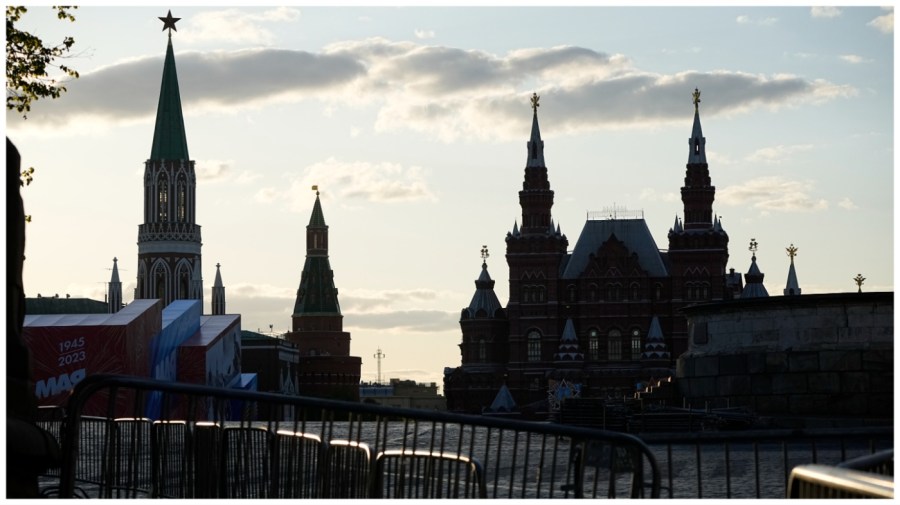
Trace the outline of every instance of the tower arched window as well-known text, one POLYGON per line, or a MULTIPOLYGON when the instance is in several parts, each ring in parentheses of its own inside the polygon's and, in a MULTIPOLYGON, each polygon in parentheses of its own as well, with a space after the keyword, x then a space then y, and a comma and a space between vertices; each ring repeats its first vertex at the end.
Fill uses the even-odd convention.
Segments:
POLYGON ((541 361, 541 334, 536 330, 532 330, 527 335, 527 360, 532 362, 541 361))
POLYGON ((176 218, 179 223, 182 223, 186 221, 187 196, 187 186, 184 174, 180 174, 178 178, 176 196, 176 205, 177 213, 176 218))
POLYGON ((156 292, 156 298, 160 299, 165 300, 166 296, 166 273, 165 269, 162 265, 158 265, 155 271, 154 276, 156 292))
POLYGON ((487 362, 487 354, 486 343, 484 338, 480 338, 478 342, 478 354, 479 362, 487 362))
POLYGON ((611 329, 608 334, 608 360, 613 361, 622 359, 622 343, 620 330, 616 329, 611 329))
POLYGON ((189 299, 190 276, 187 268, 182 267, 179 271, 178 278, 178 286, 177 299, 189 299))
POLYGON ((638 283, 634 283, 630 285, 631 293, 631 300, 634 301, 639 300, 640 298, 639 284, 638 283))
POLYGON ((169 187, 167 175, 163 172, 158 179, 158 217, 160 222, 168 222, 168 187, 169 187))
POLYGON ((568 288, 568 301, 571 302, 575 302, 577 297, 577 290, 575 285, 569 285, 568 288))

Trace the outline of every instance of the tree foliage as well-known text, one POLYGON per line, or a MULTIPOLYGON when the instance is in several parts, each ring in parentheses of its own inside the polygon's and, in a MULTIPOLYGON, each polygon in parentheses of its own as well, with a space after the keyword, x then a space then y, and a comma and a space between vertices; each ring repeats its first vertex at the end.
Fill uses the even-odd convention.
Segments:
MULTIPOLYGON (((61 43, 55 46, 45 46, 42 39, 28 32, 17 29, 15 25, 28 10, 22 6, 6 6, 6 42, 7 62, 6 66, 7 88, 6 109, 15 109, 26 118, 31 106, 32 101, 42 98, 57 98, 67 89, 47 73, 54 67, 69 77, 79 78, 78 72, 65 65, 59 64, 56 60, 65 56, 74 44, 73 37, 65 37, 61 43)), ((78 7, 72 6, 54 6, 58 19, 72 21, 76 20, 70 11, 78 7)))

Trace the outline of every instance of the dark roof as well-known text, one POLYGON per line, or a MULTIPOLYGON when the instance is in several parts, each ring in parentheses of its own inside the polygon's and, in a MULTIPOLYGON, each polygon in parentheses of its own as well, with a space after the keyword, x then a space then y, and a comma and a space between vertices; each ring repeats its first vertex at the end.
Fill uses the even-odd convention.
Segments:
POLYGON ((319 197, 317 192, 317 194, 313 209, 308 226, 313 227, 327 227, 324 218, 323 212, 321 206, 319 197))
POLYGON ((491 318, 498 317, 502 317, 502 305, 499 301, 494 291, 495 280, 492 280, 488 272, 486 263, 483 263, 481 273, 476 283, 476 290, 468 307, 464 310, 468 311, 468 318, 475 318, 480 311, 484 311, 484 317, 491 318))
POLYGON ((168 43, 163 72, 152 147, 150 160, 189 160, 178 82, 172 45, 170 38, 168 43))
POLYGON ((605 219, 587 221, 567 262, 561 277, 565 279, 574 279, 579 277, 588 265, 591 254, 595 254, 604 243, 613 235, 630 251, 637 254, 640 266, 651 277, 667 277, 669 274, 659 249, 654 240, 644 219, 605 219))
POLYGON ((25 298, 25 314, 30 315, 69 314, 104 314, 108 313, 108 304, 105 302, 84 298, 66 298, 43 297, 39 298, 25 298))
POLYGON ((241 330, 241 340, 266 340, 275 339, 276 337, 265 335, 260 333, 247 330, 241 330))

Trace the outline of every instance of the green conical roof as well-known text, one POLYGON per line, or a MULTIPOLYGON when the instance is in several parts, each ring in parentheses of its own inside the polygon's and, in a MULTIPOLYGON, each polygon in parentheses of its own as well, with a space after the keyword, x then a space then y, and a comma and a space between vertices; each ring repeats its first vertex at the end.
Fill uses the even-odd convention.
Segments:
POLYGON ((338 301, 337 292, 333 279, 333 274, 328 257, 327 240, 327 226, 325 222, 319 197, 318 191, 308 226, 307 254, 296 299, 293 315, 295 317, 306 315, 341 315, 338 301), (310 232, 319 238, 318 245, 313 245, 309 240, 310 232))
POLYGON ((311 216, 309 222, 309 226, 320 227, 324 227, 326 226, 323 213, 321 206, 319 197, 317 192, 316 198, 311 216))
POLYGON ((150 159, 155 160, 189 160, 177 75, 171 37, 169 37, 163 72, 153 141, 150 159))

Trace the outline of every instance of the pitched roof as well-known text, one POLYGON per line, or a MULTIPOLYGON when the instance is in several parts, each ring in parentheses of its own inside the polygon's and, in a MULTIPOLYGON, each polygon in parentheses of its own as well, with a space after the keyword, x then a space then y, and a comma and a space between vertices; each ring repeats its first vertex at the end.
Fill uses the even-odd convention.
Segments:
POLYGON ((189 160, 179 89, 171 38, 168 42, 164 65, 152 147, 150 156, 151 160, 189 160))
POLYGON ((637 254, 640 266, 652 277, 665 277, 669 275, 659 250, 644 219, 604 219, 602 220, 587 220, 561 276, 565 279, 574 279, 579 277, 588 265, 591 254, 595 254, 604 243, 613 235, 625 245, 629 251, 637 254))
POLYGON ((318 192, 317 192, 313 210, 311 214, 310 220, 308 226, 315 227, 326 227, 326 225, 320 201, 318 192))

